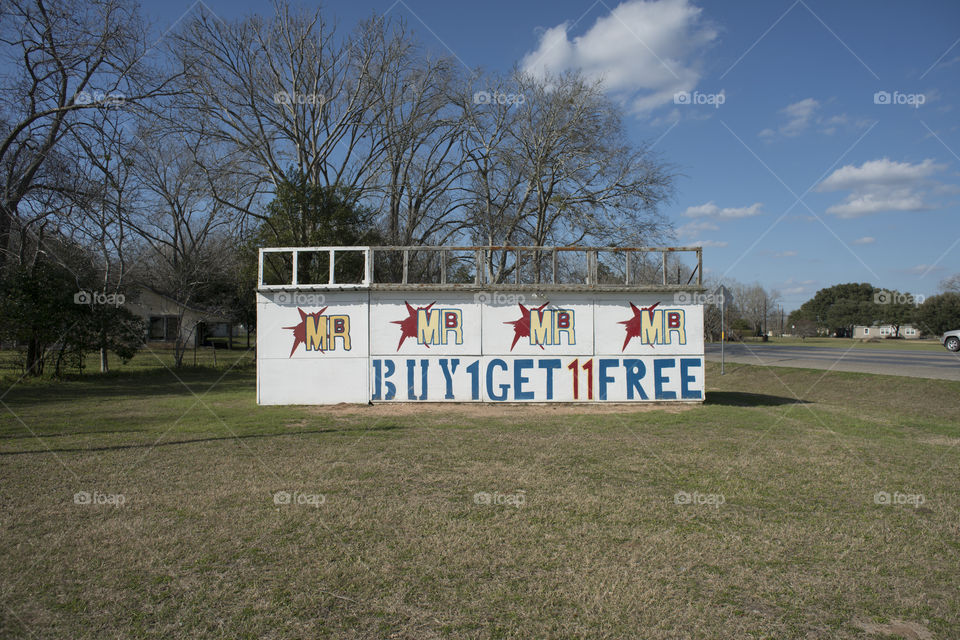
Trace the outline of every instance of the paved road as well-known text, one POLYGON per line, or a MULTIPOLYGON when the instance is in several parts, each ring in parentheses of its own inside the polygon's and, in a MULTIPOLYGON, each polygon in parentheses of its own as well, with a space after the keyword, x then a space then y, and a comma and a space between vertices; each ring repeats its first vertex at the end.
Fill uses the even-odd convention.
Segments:
MULTIPOLYGON (((941 352, 900 350, 886 350, 857 348, 853 349, 826 347, 805 347, 728 343, 725 347, 726 362, 775 366, 824 369, 955 380, 960 380, 960 353, 951 353, 945 349, 941 352)), ((720 344, 706 344, 706 356, 708 360, 720 361, 720 344)))

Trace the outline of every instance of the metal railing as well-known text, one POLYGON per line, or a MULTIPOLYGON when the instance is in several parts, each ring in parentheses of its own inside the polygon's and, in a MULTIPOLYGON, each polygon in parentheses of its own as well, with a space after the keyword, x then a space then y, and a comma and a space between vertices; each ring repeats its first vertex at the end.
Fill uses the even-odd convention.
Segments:
POLYGON ((600 290, 678 288, 702 289, 702 247, 553 247, 507 246, 353 246, 349 247, 288 247, 259 249, 258 286, 261 290, 295 289, 419 288, 586 288, 600 290), (685 264, 681 258, 685 254, 695 254, 695 264, 685 264))

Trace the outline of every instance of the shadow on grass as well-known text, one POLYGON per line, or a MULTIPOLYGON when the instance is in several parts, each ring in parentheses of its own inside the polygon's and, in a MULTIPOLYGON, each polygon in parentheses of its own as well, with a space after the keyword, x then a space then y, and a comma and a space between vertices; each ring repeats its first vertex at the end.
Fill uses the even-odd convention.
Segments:
POLYGON ((795 404, 808 404, 808 401, 800 399, 762 394, 728 391, 707 391, 706 396, 705 404, 713 405, 747 407, 754 406, 779 406, 795 404))
MULTIPOLYGON (((184 445, 198 443, 233 440, 260 439, 279 437, 335 433, 347 433, 355 431, 390 431, 404 428, 396 425, 379 425, 372 427, 323 428, 291 432, 232 435, 143 443, 114 445, 94 447, 66 448, 54 448, 33 450, 13 451, 0 452, 0 457, 5 456, 52 453, 77 453, 111 451, 130 449, 150 449, 156 447, 184 445)), ((41 434, 37 437, 47 437, 41 434)))
POLYGON ((30 433, 4 434, 0 436, 0 441, 5 440, 11 440, 35 438, 56 438, 60 437, 111 434, 141 433, 148 431, 144 429, 117 429, 119 430, 80 431, 57 433, 38 434, 30 433))
POLYGON ((118 397, 192 395, 191 392, 201 395, 212 387, 221 392, 229 392, 249 389, 251 394, 255 393, 255 369, 251 367, 238 367, 231 370, 206 367, 190 367, 177 370, 155 369, 66 377, 60 381, 51 379, 18 381, 16 379, 0 381, 0 394, 8 404, 28 404, 38 402, 97 398, 112 399, 118 397))

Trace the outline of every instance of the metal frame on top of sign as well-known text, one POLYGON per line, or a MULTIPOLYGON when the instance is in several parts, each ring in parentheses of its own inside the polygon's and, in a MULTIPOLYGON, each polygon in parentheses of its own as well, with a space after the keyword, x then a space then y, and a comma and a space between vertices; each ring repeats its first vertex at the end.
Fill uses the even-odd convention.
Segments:
MULTIPOLYGON (((699 402, 704 399, 703 307, 699 304, 701 257, 700 248, 656 249, 584 248, 582 283, 556 283, 559 265, 556 255, 543 257, 552 268, 548 277, 537 273, 538 282, 490 282, 489 269, 478 269, 471 282, 448 282, 446 255, 433 268, 433 283, 409 283, 410 258, 404 253, 401 282, 376 282, 373 274, 374 252, 426 250, 422 247, 382 248, 261 249, 257 337, 257 391, 259 404, 312 404, 392 402, 699 402), (362 269, 356 260, 354 282, 338 283, 333 265, 324 284, 297 282, 304 259, 298 252, 328 252, 331 266, 342 252, 362 252, 362 269), (663 257, 656 283, 642 282, 638 256, 626 255, 625 282, 600 281, 600 252, 659 252, 663 257), (685 283, 667 283, 668 252, 695 251, 697 262, 685 283), (264 254, 289 252, 290 281, 276 283, 264 278, 264 254)), ((492 250, 549 252, 549 248, 468 247, 435 249, 477 256, 472 264, 484 264, 492 250)))

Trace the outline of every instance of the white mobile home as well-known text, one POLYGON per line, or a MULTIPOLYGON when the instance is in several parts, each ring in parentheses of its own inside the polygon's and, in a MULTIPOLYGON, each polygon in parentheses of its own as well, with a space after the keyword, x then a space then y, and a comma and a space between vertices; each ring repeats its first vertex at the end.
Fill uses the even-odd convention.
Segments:
MULTIPOLYGON (((858 325, 854 327, 853 338, 858 339, 870 339, 874 338, 883 339, 896 335, 896 331, 894 326, 889 324, 875 324, 871 326, 866 326, 858 325)), ((918 339, 921 335, 920 330, 911 324, 900 325, 899 336, 905 339, 918 339)))

